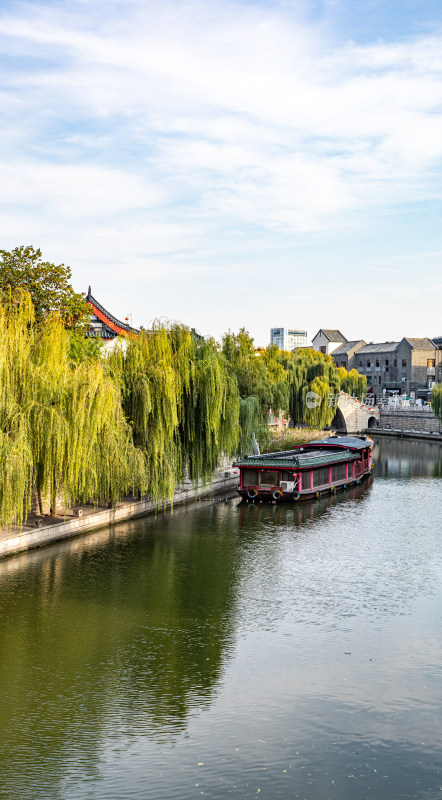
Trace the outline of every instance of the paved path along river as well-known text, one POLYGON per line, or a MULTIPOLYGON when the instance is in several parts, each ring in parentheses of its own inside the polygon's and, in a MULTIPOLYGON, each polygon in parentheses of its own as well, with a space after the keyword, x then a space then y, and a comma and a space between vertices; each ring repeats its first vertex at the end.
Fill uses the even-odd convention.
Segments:
POLYGON ((441 797, 442 793, 442 728, 440 722, 442 679, 442 448, 432 443, 381 440, 376 445, 376 477, 353 491, 310 504, 290 506, 242 506, 236 500, 177 509, 174 514, 133 521, 0 562, 0 798, 7 800, 183 800, 200 798, 344 800, 441 797))

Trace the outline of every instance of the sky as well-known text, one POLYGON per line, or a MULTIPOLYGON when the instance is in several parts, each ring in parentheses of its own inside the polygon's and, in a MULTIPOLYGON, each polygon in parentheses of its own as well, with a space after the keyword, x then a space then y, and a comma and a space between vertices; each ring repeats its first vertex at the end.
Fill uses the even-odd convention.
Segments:
POLYGON ((75 290, 86 292, 89 284, 95 297, 116 316, 146 326, 155 318, 178 320, 218 339, 226 331, 246 327, 259 346, 268 344, 270 327, 303 327, 312 338, 319 328, 337 328, 349 339, 376 341, 442 335, 442 7, 440 0, 255 0, 74 0, 54 2, 0 0, 0 249, 10 250, 22 244, 41 248, 45 260, 70 265, 75 290))

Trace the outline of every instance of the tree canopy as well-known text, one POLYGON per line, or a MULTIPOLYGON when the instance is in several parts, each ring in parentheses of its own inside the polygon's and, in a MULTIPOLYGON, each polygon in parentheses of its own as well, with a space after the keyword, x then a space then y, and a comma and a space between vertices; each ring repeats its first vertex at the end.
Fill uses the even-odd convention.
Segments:
POLYGON ((86 320, 89 310, 83 295, 75 292, 71 284, 71 268, 63 264, 57 265, 43 260, 41 250, 30 245, 16 247, 10 252, 0 249, 0 288, 5 299, 9 291, 13 297, 16 290, 23 290, 29 293, 34 308, 35 320, 39 322, 56 312, 65 324, 86 320))
POLYGON ((336 410, 336 404, 340 390, 360 398, 366 391, 366 378, 354 370, 348 371, 343 368, 337 368, 331 356, 317 352, 311 348, 301 348, 291 352, 281 351, 274 345, 256 349, 252 337, 242 328, 237 335, 229 331, 222 339, 222 350, 233 374, 236 378, 240 397, 240 449, 244 451, 250 449, 255 433, 259 435, 263 444, 268 435, 268 411, 289 413, 295 424, 305 424, 312 428, 324 429, 330 425, 336 410), (308 392, 313 392, 317 397, 318 403, 309 405, 306 401, 308 392))
POLYGON ((0 303, 0 524, 21 524, 36 496, 42 511, 42 498, 51 498, 51 510, 55 512, 57 496, 67 505, 73 501, 113 502, 125 494, 148 495, 159 503, 173 498, 176 481, 188 475, 194 483, 210 480, 221 456, 235 453, 238 439, 239 397, 236 383, 216 342, 196 339, 185 326, 156 323, 150 331, 129 339, 126 351, 119 345, 110 356, 79 349, 58 314, 52 314, 37 323, 29 293, 18 289, 8 303, 0 303))

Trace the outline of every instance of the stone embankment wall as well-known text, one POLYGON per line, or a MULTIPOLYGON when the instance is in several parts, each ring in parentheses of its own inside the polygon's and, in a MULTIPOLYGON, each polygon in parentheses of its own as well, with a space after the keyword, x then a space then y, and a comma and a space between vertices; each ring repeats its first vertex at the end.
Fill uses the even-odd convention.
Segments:
MULTIPOLYGON (((70 511, 61 522, 32 530, 12 531, 1 531, 0 540, 0 558, 5 556, 50 544, 64 539, 79 535, 98 528, 156 512, 158 507, 154 500, 145 500, 120 503, 115 507, 104 510, 99 510, 78 516, 78 509, 74 512, 70 511)), ((186 481, 175 493, 173 501, 165 503, 165 509, 213 497, 230 493, 234 494, 239 482, 238 476, 233 474, 231 470, 221 471, 213 476, 212 485, 199 485, 196 491, 190 481, 186 481)))
POLYGON ((380 428, 404 431, 413 431, 429 433, 440 433, 441 429, 440 420, 435 416, 433 411, 425 409, 406 408, 400 409, 385 409, 381 408, 380 415, 380 428))

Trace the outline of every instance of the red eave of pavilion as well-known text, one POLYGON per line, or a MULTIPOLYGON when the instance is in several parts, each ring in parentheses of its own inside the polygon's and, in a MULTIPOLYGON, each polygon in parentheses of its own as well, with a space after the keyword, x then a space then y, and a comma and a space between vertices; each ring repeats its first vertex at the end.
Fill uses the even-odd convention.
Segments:
POLYGON ((103 322, 112 330, 118 334, 126 337, 130 335, 130 333, 113 322, 91 302, 87 300, 87 303, 93 310, 95 314, 98 319, 103 322))

